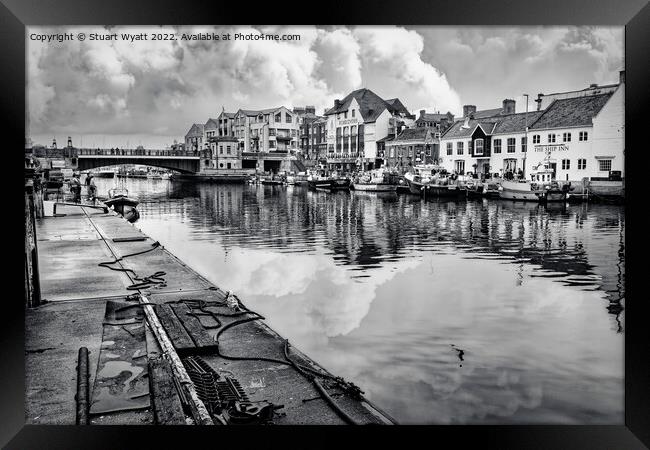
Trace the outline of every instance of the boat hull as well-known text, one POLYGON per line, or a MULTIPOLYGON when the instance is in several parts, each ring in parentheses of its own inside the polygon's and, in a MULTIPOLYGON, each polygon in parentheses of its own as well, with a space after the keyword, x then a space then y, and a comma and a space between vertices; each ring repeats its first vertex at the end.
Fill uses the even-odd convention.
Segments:
POLYGON ((462 190, 455 186, 441 185, 430 184, 424 186, 424 194, 428 197, 446 197, 446 198, 462 196, 466 191, 462 190))
POLYGON ((332 190, 346 190, 350 188, 350 181, 346 179, 336 179, 334 180, 309 180, 309 188, 332 190))
POLYGON ((519 183, 521 182, 503 181, 501 185, 501 189, 499 193, 500 198, 508 200, 533 201, 538 202, 561 202, 566 201, 566 191, 561 189, 544 189, 532 190, 529 182, 519 183))
POLYGON ((376 183, 378 184, 368 183, 353 183, 350 187, 354 190, 360 191, 375 192, 396 192, 397 185, 388 184, 384 184, 376 183))

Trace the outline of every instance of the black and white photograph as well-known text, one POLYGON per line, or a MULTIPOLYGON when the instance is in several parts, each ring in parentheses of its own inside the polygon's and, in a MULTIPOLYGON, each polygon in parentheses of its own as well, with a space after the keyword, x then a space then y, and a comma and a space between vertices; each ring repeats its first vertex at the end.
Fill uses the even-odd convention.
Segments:
POLYGON ((30 25, 25 27, 25 425, 625 425, 626 248, 625 30, 624 26, 332 25, 142 25, 30 25))

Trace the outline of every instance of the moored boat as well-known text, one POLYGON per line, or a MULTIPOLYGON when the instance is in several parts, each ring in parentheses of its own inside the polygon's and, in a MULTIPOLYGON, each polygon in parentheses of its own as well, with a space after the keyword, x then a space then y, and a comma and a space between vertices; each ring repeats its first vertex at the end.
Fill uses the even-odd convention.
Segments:
POLYGON ((560 185, 555 178, 555 173, 550 163, 548 155, 547 158, 538 164, 531 172, 531 180, 502 180, 499 190, 499 195, 501 199, 544 202, 555 202, 566 201, 569 185, 560 185))
POLYGON ((398 175, 382 169, 378 169, 366 174, 359 176, 351 183, 350 188, 354 190, 373 192, 395 192, 398 185, 398 175))
POLYGON ((460 189, 456 180, 452 179, 447 171, 442 167, 435 165, 422 165, 413 167, 413 171, 406 174, 404 176, 412 193, 430 197, 456 197, 464 194, 464 190, 460 189))
POLYGON ((350 181, 347 177, 339 176, 336 172, 330 173, 325 169, 320 169, 308 176, 308 184, 310 188, 315 189, 338 190, 346 190, 350 188, 350 181))
POLYGON ((105 205, 113 209, 130 222, 136 221, 139 217, 139 212, 135 209, 139 202, 135 199, 128 196, 128 190, 124 188, 113 188, 108 191, 109 195, 108 199, 104 201, 105 205))

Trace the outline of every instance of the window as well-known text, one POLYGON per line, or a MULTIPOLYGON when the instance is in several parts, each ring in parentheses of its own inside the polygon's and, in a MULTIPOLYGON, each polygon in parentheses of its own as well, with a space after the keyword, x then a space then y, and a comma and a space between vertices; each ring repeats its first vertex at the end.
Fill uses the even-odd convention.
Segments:
POLYGON ((587 141, 588 137, 588 132, 584 131, 580 131, 582 132, 579 132, 579 141, 587 141))
POLYGON ((287 114, 285 115, 286 123, 292 123, 292 116, 290 114, 287 114))
POLYGON ((602 159, 598 161, 599 163, 599 171, 605 171, 609 172, 611 170, 611 166, 612 160, 610 159, 602 159))
POLYGON ((555 134, 548 134, 548 143, 555 143, 555 136, 556 138, 555 134))
POLYGON ((450 142, 449 141, 446 145, 447 147, 447 155, 452 155, 453 153, 453 144, 450 142))
POLYGON ((352 118, 356 117, 355 116, 355 111, 356 110, 352 109, 351 114, 352 118))
POLYGON ((586 159, 578 159, 578 168, 579 170, 583 170, 586 169, 586 159))
POLYGON ((275 122, 281 122, 281 113, 277 113, 274 118, 275 122))
POLYGON ((501 143, 502 145, 501 139, 495 139, 493 143, 493 151, 496 155, 496 153, 501 153, 501 143))
POLYGON ((527 139, 526 137, 522 137, 521 140, 521 150, 522 152, 526 152, 527 150, 527 139))
POLYGON ((219 147, 219 153, 222 154, 223 154, 223 147, 221 144, 219 147))
POLYGON ((464 160, 459 160, 455 161, 455 170, 456 170, 458 174, 464 174, 465 162, 464 160))
POLYGON ((477 155, 483 155, 483 143, 484 143, 483 139, 475 139, 474 142, 474 154, 477 155))
POLYGON ((571 140, 571 133, 563 133, 563 142, 570 142, 571 140))
POLYGON ((226 148, 226 152, 229 156, 231 153, 231 146, 228 145, 226 148))
POLYGON ((533 144, 539 144, 540 142, 540 135, 533 135, 533 144))
POLYGON ((464 151, 464 143, 462 142, 457 142, 457 154, 459 155, 463 155, 464 151))
POLYGON ((516 139, 514 138, 508 138, 507 141, 507 153, 515 153, 516 139))
POLYGON ((231 163, 227 163, 227 169, 231 169, 231 163))
POLYGON ((347 111, 345 111, 344 114, 344 119, 347 119, 347 111))
POLYGON ((568 159, 563 159, 561 164, 562 170, 569 170, 570 168, 570 160, 568 159))

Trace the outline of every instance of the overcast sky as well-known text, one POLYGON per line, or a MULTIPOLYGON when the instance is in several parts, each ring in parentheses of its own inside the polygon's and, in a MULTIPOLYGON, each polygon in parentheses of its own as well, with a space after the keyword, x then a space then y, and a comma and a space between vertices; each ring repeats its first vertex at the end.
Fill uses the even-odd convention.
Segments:
POLYGON ((138 146, 161 148, 183 138, 192 123, 204 123, 210 117, 216 117, 223 107, 228 110, 315 105, 319 114, 356 88, 367 87, 383 98, 399 97, 409 110, 416 113, 421 109, 462 114, 462 104, 476 104, 479 110, 500 107, 503 98, 515 98, 518 112, 525 111, 524 92, 531 95, 530 110, 537 94, 584 88, 592 83, 615 83, 624 64, 623 28, 597 27, 440 27, 123 27, 29 27, 27 32, 28 64, 28 133, 36 143, 49 145, 54 136, 61 147, 71 135, 75 146, 93 147, 138 146), (151 33, 232 33, 261 32, 300 34, 300 41, 151 41, 151 33), (149 41, 74 41, 44 43, 29 39, 31 33, 67 33, 149 33, 149 41))

